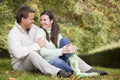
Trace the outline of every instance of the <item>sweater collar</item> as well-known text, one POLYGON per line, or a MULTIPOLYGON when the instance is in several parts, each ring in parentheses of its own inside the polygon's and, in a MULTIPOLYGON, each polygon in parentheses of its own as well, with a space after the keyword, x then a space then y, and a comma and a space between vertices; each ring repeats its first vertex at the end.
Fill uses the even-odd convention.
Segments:
POLYGON ((45 30, 49 33, 47 34, 51 34, 51 28, 52 27, 48 28, 45 30))
POLYGON ((15 20, 15 25, 21 32, 26 33, 28 33, 21 27, 23 26, 19 25, 15 20))

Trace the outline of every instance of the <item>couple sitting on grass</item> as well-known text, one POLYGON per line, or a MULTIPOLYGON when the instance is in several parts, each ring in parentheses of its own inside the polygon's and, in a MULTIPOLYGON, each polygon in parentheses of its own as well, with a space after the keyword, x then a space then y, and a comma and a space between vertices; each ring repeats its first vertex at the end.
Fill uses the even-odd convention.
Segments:
POLYGON ((81 78, 81 77, 90 76, 103 75, 107 75, 107 72, 103 71, 100 71, 93 68, 86 63, 79 57, 75 54, 76 52, 76 47, 70 43, 70 42, 67 38, 63 38, 59 32, 59 26, 56 22, 55 17, 51 11, 45 11, 40 14, 40 28, 33 24, 34 20, 34 10, 33 10, 28 7, 21 7, 17 12, 16 16, 16 20, 14 25, 12 29, 10 31, 8 35, 8 47, 12 61, 13 68, 14 70, 25 71, 33 71, 38 70, 47 75, 51 75, 54 76, 56 75, 62 77, 69 77, 73 74, 81 78))

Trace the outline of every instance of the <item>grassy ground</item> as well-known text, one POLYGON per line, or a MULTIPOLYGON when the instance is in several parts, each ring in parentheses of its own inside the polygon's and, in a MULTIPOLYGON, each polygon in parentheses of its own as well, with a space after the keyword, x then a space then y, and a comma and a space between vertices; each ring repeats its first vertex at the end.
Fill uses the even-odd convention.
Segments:
POLYGON ((106 76, 102 76, 88 77, 80 79, 77 78, 73 76, 68 79, 69 78, 62 78, 47 76, 43 75, 39 73, 35 73, 25 72, 19 72, 12 70, 12 66, 9 64, 11 63, 10 59, 0 59, 0 80, 120 80, 120 69, 116 69, 106 68, 96 66, 92 66, 95 68, 100 70, 104 70, 108 72, 110 74, 106 76))

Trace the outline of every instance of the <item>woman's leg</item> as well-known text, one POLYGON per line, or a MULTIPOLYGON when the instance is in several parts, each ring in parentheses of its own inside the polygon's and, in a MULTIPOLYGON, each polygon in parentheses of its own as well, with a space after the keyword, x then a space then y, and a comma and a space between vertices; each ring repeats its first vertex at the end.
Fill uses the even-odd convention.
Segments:
POLYGON ((50 64, 55 66, 55 67, 59 68, 68 72, 73 73, 73 71, 68 64, 63 61, 62 59, 58 58, 55 59, 48 62, 50 63, 50 64))
MULTIPOLYGON (((78 57, 76 54, 77 58, 79 69, 81 69, 82 72, 85 72, 91 69, 93 67, 90 66, 79 57, 78 57)), ((69 44, 71 44, 69 40, 70 39, 64 38, 63 37, 60 41, 60 48, 61 48, 66 45, 69 44)), ((68 62, 69 57, 74 54, 66 54, 62 56, 59 57, 62 59, 66 62, 68 62)))
MULTIPOLYGON (((65 38, 62 38, 60 41, 59 47, 61 48, 65 46, 66 45, 70 44, 70 43, 69 39, 65 38)), ((59 57, 60 58, 66 62, 67 64, 68 62, 68 58, 72 55, 74 54, 69 53, 71 54, 65 54, 59 57)))
MULTIPOLYGON (((69 53, 71 54, 66 54, 62 56, 59 57, 67 63, 69 62, 70 67, 71 67, 76 75, 78 75, 80 72, 80 70, 78 66, 78 62, 76 58, 76 56, 73 52, 73 54, 69 53)), ((70 44, 70 43, 69 39, 65 38, 62 38, 60 41, 60 48, 66 46, 64 45, 70 44)))

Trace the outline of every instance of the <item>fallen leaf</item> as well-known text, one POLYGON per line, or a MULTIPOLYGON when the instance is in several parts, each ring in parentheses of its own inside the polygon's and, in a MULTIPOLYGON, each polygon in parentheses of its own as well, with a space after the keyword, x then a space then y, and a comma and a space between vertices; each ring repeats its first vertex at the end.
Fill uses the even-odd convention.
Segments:
POLYGON ((16 78, 9 78, 9 80, 16 80, 16 78))
POLYGON ((9 74, 10 71, 7 71, 4 73, 9 74))
POLYGON ((76 80, 81 79, 75 75, 71 75, 70 78, 70 80, 76 80))
POLYGON ((25 77, 26 76, 26 72, 23 72, 22 75, 22 77, 25 77))

